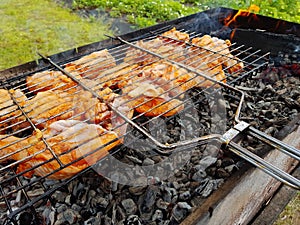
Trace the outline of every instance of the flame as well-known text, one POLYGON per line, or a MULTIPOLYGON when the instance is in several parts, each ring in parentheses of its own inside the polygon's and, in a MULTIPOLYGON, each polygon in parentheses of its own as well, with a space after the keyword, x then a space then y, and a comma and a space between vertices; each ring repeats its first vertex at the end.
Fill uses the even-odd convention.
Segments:
MULTIPOLYGON (((254 4, 251 4, 248 9, 244 10, 244 9, 239 10, 231 19, 231 15, 226 18, 225 17, 224 23, 225 21, 225 26, 229 26, 232 23, 236 21, 237 17, 241 16, 243 17, 247 17, 252 13, 258 13, 260 9, 260 7, 254 4)), ((255 15, 252 16, 256 17, 255 15)))

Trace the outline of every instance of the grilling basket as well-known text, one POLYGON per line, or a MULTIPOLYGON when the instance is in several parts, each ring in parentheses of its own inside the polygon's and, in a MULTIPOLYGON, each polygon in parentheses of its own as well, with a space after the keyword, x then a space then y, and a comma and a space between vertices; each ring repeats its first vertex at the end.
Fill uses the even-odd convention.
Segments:
POLYGON ((136 143, 152 146, 152 151, 159 155, 168 156, 180 152, 185 155, 194 147, 211 143, 219 145, 221 149, 231 151, 276 179, 296 189, 300 189, 300 180, 277 168, 254 152, 241 145, 243 137, 250 136, 298 160, 300 159, 300 151, 262 132, 240 119, 245 93, 233 85, 236 81, 249 77, 267 66, 269 54, 252 48, 188 30, 178 29, 169 26, 165 26, 157 30, 149 32, 141 39, 128 41, 119 37, 110 38, 114 45, 58 63, 49 57, 40 54, 44 67, 39 71, 30 72, 11 78, 1 80, 0 147, 1 199, 7 202, 10 195, 22 191, 29 203, 17 209, 9 208, 12 217, 53 192, 54 188, 32 200, 25 192, 29 187, 46 178, 61 181, 60 186, 88 170, 91 166, 100 162, 122 150, 122 146, 134 147, 136 143), (225 97, 235 103, 236 111, 234 115, 227 115, 225 97), (203 114, 211 116, 213 125, 201 124, 203 114), (180 131, 173 135, 173 130, 169 128, 172 121, 181 125, 180 131), (11 182, 17 182, 17 189, 5 190, 1 188, 11 182), (32 178, 25 184, 19 180, 24 178, 32 178), (226 120, 230 120, 231 127, 227 127, 226 120))

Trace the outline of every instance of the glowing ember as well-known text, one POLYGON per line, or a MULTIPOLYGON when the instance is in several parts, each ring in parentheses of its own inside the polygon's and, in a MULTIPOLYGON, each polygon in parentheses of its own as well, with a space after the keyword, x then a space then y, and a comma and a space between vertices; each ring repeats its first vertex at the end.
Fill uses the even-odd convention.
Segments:
MULTIPOLYGON (((244 10, 242 9, 237 12, 233 17, 231 15, 227 17, 224 21, 225 22, 225 26, 229 26, 232 23, 236 21, 237 17, 246 17, 250 16, 251 13, 258 13, 260 9, 259 6, 253 4, 251 5, 250 5, 248 9, 244 10)), ((257 18, 256 15, 252 15, 252 17, 257 18)))

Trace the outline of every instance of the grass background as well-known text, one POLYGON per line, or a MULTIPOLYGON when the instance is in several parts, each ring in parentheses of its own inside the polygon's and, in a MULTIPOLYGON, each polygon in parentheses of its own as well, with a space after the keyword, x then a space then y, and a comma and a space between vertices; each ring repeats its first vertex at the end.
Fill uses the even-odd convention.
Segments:
MULTIPOLYGON (((45 54, 52 54, 93 42, 103 40, 105 34, 111 34, 107 25, 98 19, 93 18, 82 18, 73 13, 71 9, 61 7, 61 5, 56 4, 54 0, 0 0, 0 70, 21 64, 38 58, 36 51, 39 51, 45 54)), ((238 9, 242 8, 246 9, 252 4, 256 4, 261 7, 260 14, 295 22, 300 23, 300 1, 294 0, 239 0, 235 1, 215 0, 183 0, 179 1, 171 0, 167 1, 163 0, 145 0, 112 0, 108 1, 100 0, 75 0, 72 5, 73 9, 84 8, 94 8, 98 7, 109 12, 113 16, 119 16, 125 14, 130 22, 135 24, 141 27, 148 26, 161 21, 175 18, 216 6, 223 6, 238 9)), ((300 224, 300 193, 298 192, 297 196, 293 199, 279 217, 275 224, 278 225, 293 225, 300 224)))
POLYGON ((116 17, 122 15, 126 17, 128 21, 140 27, 150 26, 156 23, 177 18, 181 16, 185 16, 196 12, 214 7, 219 7, 221 6, 236 9, 247 9, 252 3, 260 7, 259 14, 282 19, 289 21, 300 23, 300 1, 294 0, 233 0, 235 1, 222 0, 146 0, 73 0, 73 9, 89 8, 87 9, 95 8, 109 12, 111 16, 116 17))
POLYGON ((14 66, 38 58, 36 52, 39 51, 46 54, 53 54, 61 51, 104 39, 104 34, 110 34, 108 27, 98 20, 93 19, 92 21, 88 19, 84 19, 74 14, 68 9, 60 7, 52 1, 46 0, 0 0, 0 70, 14 66))

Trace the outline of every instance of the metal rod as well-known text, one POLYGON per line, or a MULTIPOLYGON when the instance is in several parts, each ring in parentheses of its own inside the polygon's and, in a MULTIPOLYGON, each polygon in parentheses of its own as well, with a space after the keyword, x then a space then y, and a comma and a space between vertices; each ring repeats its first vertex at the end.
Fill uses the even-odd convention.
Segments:
POLYGON ((292 187, 296 189, 300 189, 300 180, 285 172, 272 165, 272 164, 264 160, 258 156, 248 150, 233 142, 229 142, 229 150, 230 150, 241 157, 242 158, 254 165, 265 172, 271 176, 287 185, 292 187))
POLYGON ((249 127, 249 134, 254 136, 260 140, 274 147, 292 157, 300 161, 300 150, 292 146, 288 145, 281 141, 266 134, 265 133, 258 130, 253 127, 249 127))

